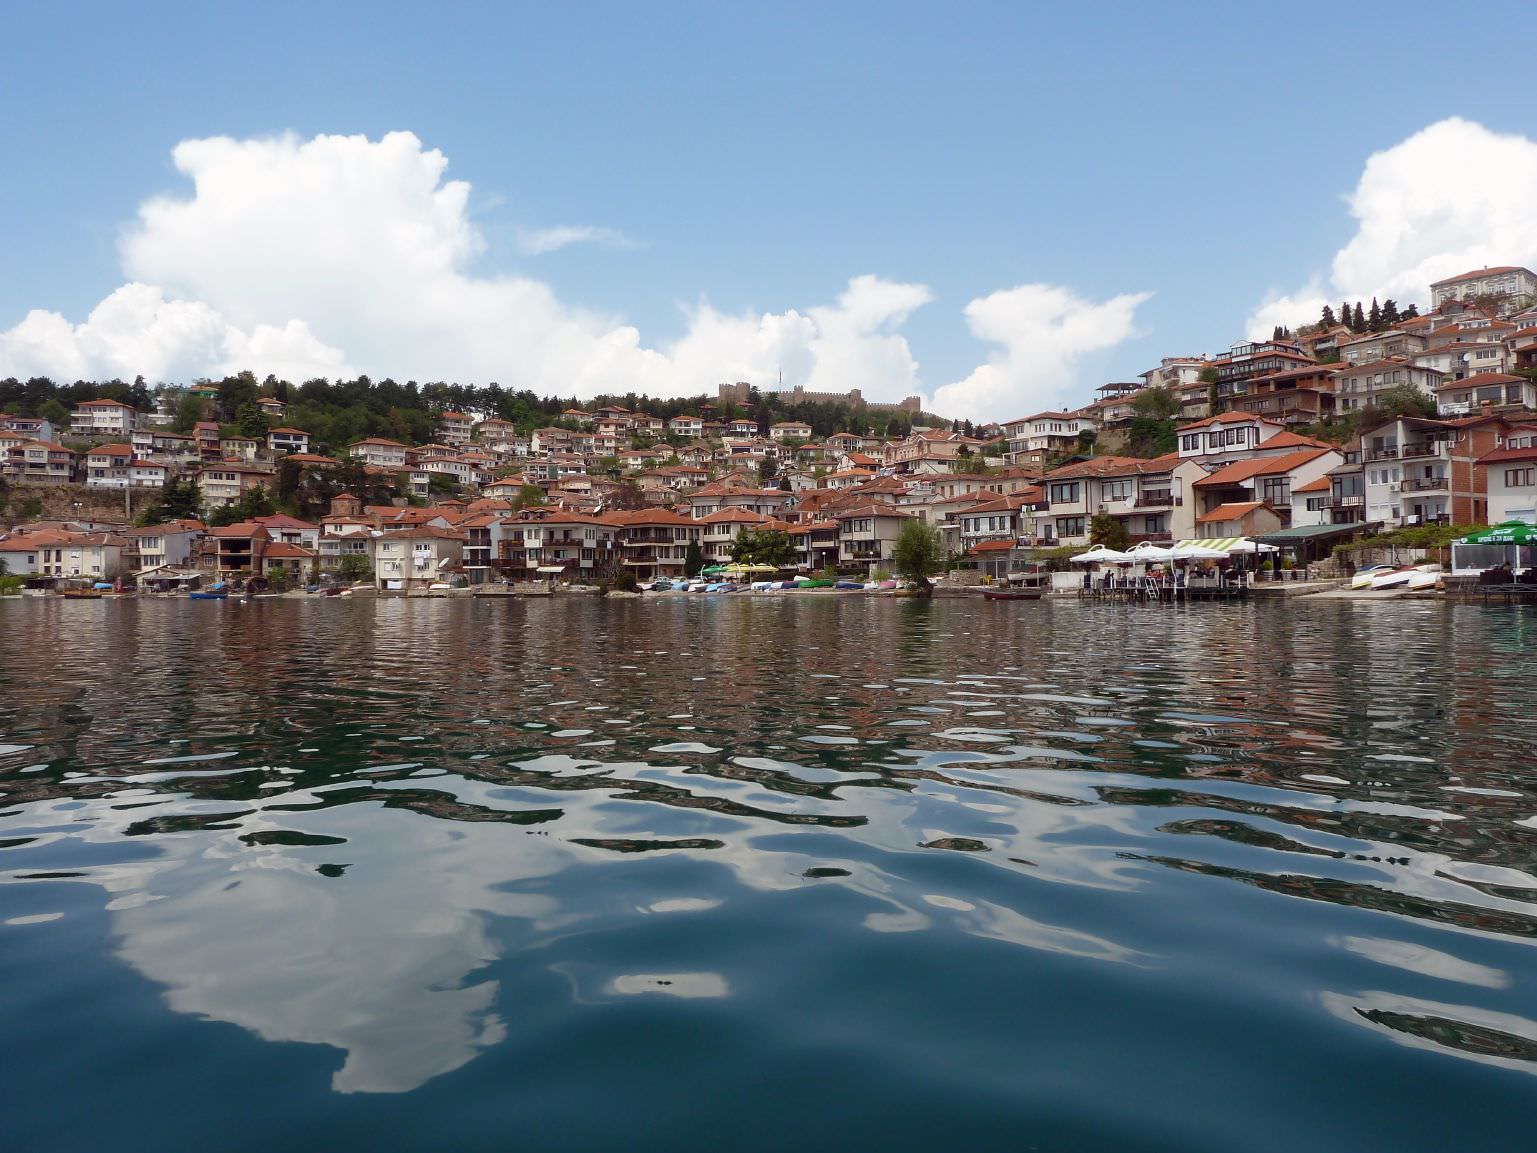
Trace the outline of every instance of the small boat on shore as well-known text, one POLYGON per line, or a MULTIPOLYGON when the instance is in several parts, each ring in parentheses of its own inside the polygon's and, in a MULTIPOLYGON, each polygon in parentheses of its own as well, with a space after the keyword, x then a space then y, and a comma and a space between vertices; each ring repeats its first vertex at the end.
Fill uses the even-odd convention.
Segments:
POLYGON ((1039 587, 1008 588, 990 588, 983 589, 983 598, 989 600, 1040 600, 1043 595, 1043 589, 1039 587))
POLYGON ((199 600, 226 600, 228 596, 228 588, 225 583, 221 582, 212 585, 208 590, 196 590, 189 592, 188 598, 199 600))

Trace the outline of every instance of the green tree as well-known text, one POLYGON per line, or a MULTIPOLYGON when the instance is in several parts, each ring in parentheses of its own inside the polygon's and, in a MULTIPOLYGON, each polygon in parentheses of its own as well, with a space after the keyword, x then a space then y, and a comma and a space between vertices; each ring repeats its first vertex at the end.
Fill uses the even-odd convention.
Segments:
POLYGON ((1413 385, 1403 384, 1388 390, 1378 396, 1373 404, 1387 420, 1406 416, 1432 418, 1438 414, 1435 400, 1413 385))
POLYGON ((1354 326, 1351 309, 1348 302, 1342 302, 1339 317, 1339 323, 1354 330, 1354 326))
POLYGON ((1090 544, 1102 545, 1113 550, 1124 550, 1129 542, 1129 535, 1124 524, 1108 513, 1097 513, 1091 518, 1090 529, 1090 544))
POLYGON ((1322 313, 1319 323, 1322 328, 1327 329, 1335 327, 1337 323, 1336 317, 1333 309, 1329 304, 1325 304, 1322 309, 1322 313))
POLYGON ((259 485, 244 490, 236 501, 213 510, 206 522, 213 527, 221 527, 250 520, 256 517, 273 515, 276 510, 271 495, 265 487, 259 485))
POLYGON ((1398 325, 1402 318, 1396 301, 1390 298, 1382 305, 1381 317, 1384 328, 1392 328, 1398 325))
POLYGON ((203 514, 203 501, 200 487, 194 479, 171 479, 163 486, 154 502, 142 512, 138 522, 143 527, 180 519, 200 519, 203 514))
POLYGON ((539 507, 548 503, 545 492, 540 486, 532 484, 523 484, 512 501, 513 511, 519 511, 525 508, 539 507))
POLYGON ((348 583, 372 580, 373 572, 367 557, 361 554, 344 554, 338 562, 337 575, 340 579, 348 583))
POLYGON ((689 541, 685 554, 684 567, 685 576, 691 578, 697 576, 705 566, 705 560, 702 549, 697 539, 689 541))
POLYGON ((56 398, 49 398, 38 407, 37 416, 47 420, 54 426, 57 435, 67 431, 71 421, 71 411, 56 398))
POLYGON ((235 424, 240 435, 252 439, 265 439, 268 426, 265 418, 255 403, 247 402, 240 405, 236 415, 235 424))
POLYGON ((1358 333, 1363 333, 1368 331, 1368 327, 1366 318, 1364 314, 1361 302, 1357 301, 1354 307, 1354 312, 1351 328, 1358 333))
POLYGON ((942 537, 938 529, 924 519, 912 518, 903 523, 893 547, 892 564, 898 573, 916 583, 922 596, 933 595, 932 577, 943 571, 948 559, 942 537))
POLYGON ((744 527, 739 530, 730 550, 733 561, 739 564, 758 564, 781 568, 786 567, 793 562, 795 555, 794 545, 785 531, 774 529, 753 529, 744 527))
POLYGON ((195 424, 205 418, 206 403, 201 396, 191 393, 183 393, 176 402, 173 420, 173 431, 184 435, 191 433, 195 424))
POLYGON ((1375 333, 1383 330, 1382 310, 1376 298, 1373 296, 1367 318, 1367 324, 1368 330, 1375 333))

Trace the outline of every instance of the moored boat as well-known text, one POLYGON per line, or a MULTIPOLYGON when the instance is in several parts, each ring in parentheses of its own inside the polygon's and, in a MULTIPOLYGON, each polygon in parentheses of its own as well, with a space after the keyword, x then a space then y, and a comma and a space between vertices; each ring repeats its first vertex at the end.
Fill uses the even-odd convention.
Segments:
POLYGON ((1044 591, 1038 587, 1027 587, 1025 588, 987 588, 983 590, 983 599, 994 600, 1041 600, 1044 591))

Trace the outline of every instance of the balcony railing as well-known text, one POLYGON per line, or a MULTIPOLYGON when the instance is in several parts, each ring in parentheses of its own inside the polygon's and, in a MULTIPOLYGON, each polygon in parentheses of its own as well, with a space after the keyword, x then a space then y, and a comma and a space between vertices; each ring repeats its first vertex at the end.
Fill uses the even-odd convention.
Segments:
POLYGON ((1181 497, 1176 497, 1168 492, 1149 492, 1138 496, 1135 501, 1135 508, 1158 508, 1181 507, 1183 502, 1181 497))
POLYGON ((1440 477, 1406 479, 1401 484, 1402 491, 1415 492, 1426 492, 1449 491, 1450 481, 1449 477, 1440 477))
POLYGON ((1364 508, 1365 500, 1364 494, 1357 495, 1332 496, 1324 500, 1322 507, 1330 509, 1364 508))

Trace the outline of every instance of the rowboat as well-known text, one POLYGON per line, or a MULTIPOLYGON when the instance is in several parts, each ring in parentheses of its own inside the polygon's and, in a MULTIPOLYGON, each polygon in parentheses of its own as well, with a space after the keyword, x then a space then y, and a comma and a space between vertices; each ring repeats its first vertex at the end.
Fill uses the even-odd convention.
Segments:
POLYGON ((983 590, 983 598, 990 600, 1038 600, 1042 598, 1044 592, 1040 587, 1030 588, 1007 589, 999 588, 988 588, 983 590))

